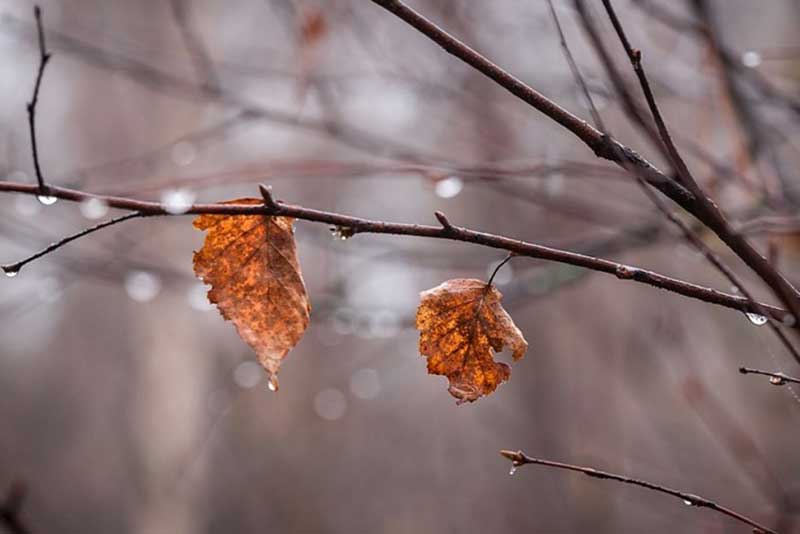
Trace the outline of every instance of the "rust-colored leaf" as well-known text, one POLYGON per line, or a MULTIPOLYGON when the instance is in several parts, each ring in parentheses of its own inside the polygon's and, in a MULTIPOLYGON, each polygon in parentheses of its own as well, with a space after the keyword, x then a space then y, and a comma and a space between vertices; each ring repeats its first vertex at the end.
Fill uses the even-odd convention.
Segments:
MULTIPOLYGON (((310 307, 296 252, 292 217, 207 215, 199 215, 194 222, 194 227, 207 232, 203 247, 194 254, 194 273, 212 288, 208 292, 209 302, 216 304, 224 318, 233 322, 240 336, 256 353, 260 362, 267 372, 271 389, 278 389, 277 374, 282 360, 301 338, 309 322, 310 307)), ((263 204, 259 199, 237 199, 226 204, 263 204)))
POLYGON ((502 295, 495 287, 476 279, 454 279, 421 293, 421 299, 416 318, 416 326, 420 333, 419 350, 428 360, 428 373, 442 375, 449 379, 449 392, 461 403, 474 401, 493 392, 499 384, 509 379, 511 370, 505 363, 494 361, 494 353, 510 347, 514 361, 523 358, 528 346, 520 331, 500 303, 502 295))

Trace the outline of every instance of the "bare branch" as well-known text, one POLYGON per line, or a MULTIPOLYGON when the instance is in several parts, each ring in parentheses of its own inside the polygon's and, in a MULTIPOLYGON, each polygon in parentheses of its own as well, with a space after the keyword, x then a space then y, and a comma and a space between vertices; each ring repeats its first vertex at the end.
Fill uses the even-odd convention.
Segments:
POLYGON ((678 498, 686 505, 703 508, 708 508, 732 518, 753 528, 758 532, 763 533, 778 534, 773 530, 760 524, 746 516, 726 507, 720 505, 713 501, 695 494, 685 492, 643 480, 637 479, 592 468, 559 462, 530 457, 521 451, 501 450, 499 454, 512 461, 512 472, 519 466, 530 464, 539 465, 581 473, 594 478, 618 481, 622 483, 641 487, 678 498))
MULTIPOLYGON (((517 255, 564 263, 612 275, 624 280, 631 280, 676 293, 681 295, 743 312, 759 313, 748 299, 666 276, 656 272, 623 264, 606 259, 544 246, 507 237, 454 226, 449 228, 372 220, 277 202, 273 205, 193 204, 184 214, 275 215, 291 216, 298 219, 352 229, 353 233, 395 234, 460 241, 512 252, 517 255)), ((170 213, 162 203, 120 197, 96 195, 61 187, 51 186, 50 193, 57 198, 73 201, 80 201, 92 198, 103 200, 109 207, 137 212, 142 216, 160 216, 179 215, 170 213)), ((0 181, 0 192, 13 192, 37 195, 37 187, 32 185, 0 181)), ((760 302, 759 307, 775 320, 788 324, 792 315, 787 310, 760 302)))
POLYGON ((585 81, 579 70, 569 47, 557 13, 553 5, 552 0, 547 0, 550 13, 559 35, 560 43, 568 63, 570 69, 582 92, 588 104, 596 127, 605 134, 610 134, 604 124, 585 81))
POLYGON ((41 9, 37 4, 34 8, 34 13, 37 27, 40 58, 36 80, 31 100, 27 105, 28 119, 34 166, 39 187, 39 194, 44 196, 48 195, 48 188, 46 184, 41 170, 38 153, 37 139, 35 125, 35 118, 42 78, 45 68, 52 55, 46 49, 45 38, 42 23, 41 9))

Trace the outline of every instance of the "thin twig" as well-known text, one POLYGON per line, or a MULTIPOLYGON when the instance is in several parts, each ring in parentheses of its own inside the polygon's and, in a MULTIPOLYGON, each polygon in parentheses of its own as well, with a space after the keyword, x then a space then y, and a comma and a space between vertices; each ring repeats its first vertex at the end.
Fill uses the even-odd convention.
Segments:
MULTIPOLYGON (((450 227, 397 223, 372 220, 298 206, 276 201, 273 206, 222 204, 194 204, 186 211, 185 215, 208 214, 249 215, 284 215, 303 220, 350 228, 356 233, 392 234, 444 239, 471 243, 515 253, 517 255, 564 263, 612 275, 622 280, 631 280, 676 293, 681 295, 743 312, 757 312, 752 303, 745 298, 677 279, 649 270, 616 262, 606 259, 549 247, 502 236, 455 226, 450 227)), ((50 193, 60 199, 79 202, 91 198, 96 198, 105 202, 109 207, 138 212, 143 216, 167 216, 172 215, 163 204, 122 197, 98 195, 51 185, 50 193)), ((33 185, 0 181, 0 192, 12 192, 35 195, 38 189, 33 185)), ((776 321, 788 321, 792 315, 787 310, 761 302, 760 305, 776 321)))
POLYGON ((774 385, 783 385, 788 382, 800 384, 800 378, 793 377, 780 372, 770 372, 752 368, 740 367, 739 370, 741 374, 756 374, 770 377, 770 383, 774 385))
POLYGON ((134 218, 145 217, 146 215, 139 212, 132 212, 100 223, 94 226, 84 229, 69 236, 63 238, 51 244, 45 248, 26 258, 15 263, 0 265, 0 268, 9 276, 13 276, 17 274, 23 266, 35 260, 60 248, 70 242, 105 228, 134 218))
POLYGON ((571 71, 578 84, 581 89, 589 107, 596 127, 602 132, 608 135, 609 133, 604 124, 600 114, 595 104, 590 92, 570 50, 557 13, 551 0, 547 0, 549 9, 560 39, 560 43, 571 71))
POLYGON ((35 118, 42 78, 45 68, 51 57, 51 53, 47 52, 40 8, 37 4, 34 8, 34 13, 37 27, 40 58, 36 80, 31 101, 27 105, 29 128, 31 142, 33 159, 40 195, 44 196, 48 196, 48 188, 45 182, 40 166, 35 125, 35 118))
POLYGON ((746 516, 726 507, 720 505, 713 501, 695 494, 685 492, 650 482, 604 471, 593 468, 530 457, 521 451, 501 450, 499 454, 512 461, 513 468, 528 464, 542 465, 559 469, 582 473, 593 478, 612 480, 641 487, 678 498, 686 505, 691 506, 711 509, 752 527, 758 532, 764 533, 777 534, 774 530, 760 524, 746 516))

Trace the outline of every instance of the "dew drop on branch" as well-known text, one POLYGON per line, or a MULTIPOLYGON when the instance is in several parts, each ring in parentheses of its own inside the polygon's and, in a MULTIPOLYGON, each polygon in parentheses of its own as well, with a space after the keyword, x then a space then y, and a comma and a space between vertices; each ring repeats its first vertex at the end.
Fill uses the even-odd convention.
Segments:
POLYGON ((12 278, 18 275, 19 273, 19 268, 3 267, 2 269, 4 273, 7 277, 12 278))
POLYGON ((687 499, 685 499, 684 498, 683 503, 688 506, 693 506, 694 504, 691 500, 687 499))
POLYGON ((516 473, 517 469, 517 465, 514 463, 513 462, 509 471, 509 475, 512 476, 516 473))
POLYGON ((353 228, 345 226, 333 226, 329 228, 329 229, 333 238, 336 240, 340 240, 344 241, 350 238, 355 234, 355 230, 353 228))
POLYGON ((163 192, 160 199, 165 211, 167 211, 169 214, 178 215, 186 213, 191 207, 196 197, 196 195, 191 191, 184 189, 171 189, 163 192))
POLYGON ((38 197, 37 195, 37 200, 43 205, 47 206, 51 206, 57 202, 57 197, 53 196, 45 195, 39 195, 38 197))
POLYGON ((746 312, 745 314, 750 322, 757 326, 761 326, 767 323, 768 319, 763 315, 755 313, 750 312, 746 312))
POLYGON ((786 383, 784 379, 782 377, 778 376, 771 376, 769 379, 770 384, 777 386, 781 386, 785 384, 786 383))

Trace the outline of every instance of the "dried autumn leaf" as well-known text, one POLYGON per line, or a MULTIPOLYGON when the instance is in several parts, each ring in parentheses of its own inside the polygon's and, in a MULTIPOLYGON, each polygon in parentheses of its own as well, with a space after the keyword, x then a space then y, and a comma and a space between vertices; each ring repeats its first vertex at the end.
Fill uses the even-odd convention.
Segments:
POLYGON ((514 361, 523 358, 528 346, 520 331, 500 303, 502 295, 495 287, 477 279, 454 279, 421 293, 421 299, 416 318, 416 326, 420 333, 419 350, 428 360, 428 373, 442 375, 449 379, 449 393, 458 399, 458 404, 474 401, 493 392, 499 384, 509 379, 511 370, 507 364, 494 361, 494 353, 510 347, 514 361))
MULTIPOLYGON (((194 273, 212 288, 208 292, 209 302, 216 304, 224 318, 233 322, 240 336, 256 353, 260 362, 269 376, 271 389, 278 389, 277 374, 282 360, 301 338, 309 322, 310 306, 296 253, 292 217, 260 216, 199 215, 194 221, 194 227, 207 232, 203 247, 194 254, 194 273)), ((259 199, 237 199, 226 204, 263 204, 259 199)))

